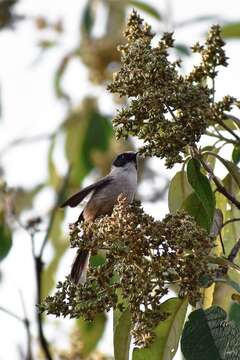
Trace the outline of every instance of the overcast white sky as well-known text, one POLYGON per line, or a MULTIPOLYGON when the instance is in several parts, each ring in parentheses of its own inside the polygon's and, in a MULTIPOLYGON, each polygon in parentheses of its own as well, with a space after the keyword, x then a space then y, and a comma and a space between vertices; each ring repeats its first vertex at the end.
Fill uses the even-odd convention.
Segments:
MULTIPOLYGON (((53 77, 55 69, 64 53, 74 47, 78 40, 79 14, 86 1, 68 0, 44 0, 38 1, 22 0, 18 7, 18 12, 31 16, 43 15, 53 21, 62 16, 66 30, 60 47, 49 51, 37 65, 32 66, 39 52, 36 43, 40 38, 30 21, 24 21, 18 25, 16 31, 0 31, 0 79, 2 98, 3 116, 0 123, 0 150, 12 139, 24 136, 30 136, 53 131, 63 119, 66 109, 55 97, 53 89, 53 77)), ((33 289, 27 285, 33 283, 33 265, 31 261, 29 241, 24 234, 18 233, 14 240, 14 247, 9 257, 1 264, 4 280, 1 290, 1 296, 0 305, 4 305, 21 315, 22 311, 17 290, 22 288, 29 312, 33 305, 33 289)), ((25 186, 29 187, 46 178, 47 173, 46 164, 46 158, 47 142, 15 149, 5 156, 3 160, 7 181, 10 186, 25 186)), ((240 10, 239 1, 235 0, 222 1, 216 0, 207 0, 197 1, 185 0, 161 1, 153 0, 149 2, 159 8, 160 12, 171 11, 173 24, 196 16, 209 15, 216 15, 221 19, 240 21, 240 10)), ((5 335, 1 339, 0 360, 15 360, 19 359, 16 349, 17 344, 25 343, 25 335, 23 327, 15 320, 0 312, 0 333, 5 335)), ((227 93, 239 97, 239 88, 240 70, 239 65, 240 41, 232 41, 227 44, 227 54, 230 58, 228 69, 223 69, 217 84, 218 97, 227 93)), ((80 64, 73 62, 69 69, 65 84, 66 88, 70 90, 76 103, 82 99, 87 92, 102 94, 102 88, 95 89, 88 81, 86 73, 80 64)), ((207 27, 206 23, 197 25, 176 32, 175 37, 179 42, 191 44, 202 38, 207 27)), ((37 203, 37 209, 41 214, 51 202, 53 194, 46 192, 44 199, 37 203)), ((110 330, 100 347, 112 353, 110 330)), ((109 100, 105 97, 102 106, 105 112, 112 111, 108 107, 109 100)), ((64 171, 65 167, 63 158, 60 153, 58 158, 60 170, 64 171)), ((72 252, 68 254, 64 262, 71 263, 72 252)), ((154 213, 155 209, 147 205, 146 209, 154 213)), ((58 336, 51 330, 51 338, 54 339, 58 336)), ((162 212, 166 211, 166 206, 162 205, 162 212)))

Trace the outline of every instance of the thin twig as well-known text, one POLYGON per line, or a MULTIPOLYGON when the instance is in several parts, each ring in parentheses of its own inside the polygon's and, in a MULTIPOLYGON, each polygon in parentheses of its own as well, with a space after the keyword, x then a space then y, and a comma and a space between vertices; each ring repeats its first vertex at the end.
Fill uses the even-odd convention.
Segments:
POLYGON ((0 156, 6 155, 5 154, 5 153, 14 147, 22 145, 30 144, 36 142, 46 140, 51 140, 55 135, 55 133, 51 133, 53 134, 43 134, 37 135, 30 137, 23 137, 16 139, 15 139, 9 143, 4 147, 0 150, 0 156))
POLYGON ((174 113, 168 104, 165 103, 165 105, 167 109, 171 115, 175 122, 179 122, 178 121, 174 113))
POLYGON ((240 218, 232 218, 234 219, 230 219, 223 223, 222 228, 230 223, 240 221, 240 218))
POLYGON ((1 311, 9 315, 19 321, 23 323, 24 323, 24 319, 19 316, 13 312, 9 310, 4 307, 0 306, 0 311, 1 311))
POLYGON ((220 133, 218 134, 213 133, 209 131, 205 131, 205 135, 216 138, 222 141, 224 141, 230 143, 234 145, 238 144, 238 142, 232 139, 229 139, 225 137, 221 134, 220 133))
POLYGON ((19 321, 24 325, 27 335, 27 355, 26 360, 32 360, 31 343, 30 325, 30 323, 28 319, 24 313, 24 318, 21 317, 16 314, 10 310, 5 308, 5 307, 0 306, 0 310, 10 316, 19 321))
POLYGON ((49 235, 54 221, 56 213, 61 203, 68 184, 71 168, 71 166, 69 166, 69 168, 65 177, 64 178, 62 185, 58 193, 56 201, 51 213, 48 226, 47 229, 46 234, 45 236, 40 250, 39 257, 42 257, 46 244, 48 240, 49 235))
POLYGON ((230 128, 220 119, 215 120, 227 131, 238 141, 239 144, 240 141, 240 137, 230 128))
POLYGON ((30 323, 28 318, 25 304, 23 296, 21 291, 19 291, 20 298, 22 306, 24 317, 23 321, 24 321, 25 326, 27 334, 27 353, 26 360, 31 360, 33 359, 32 352, 32 338, 30 330, 30 323))
MULTIPOLYGON (((35 270, 37 289, 37 304, 40 304, 42 299, 42 276, 43 268, 44 264, 42 259, 45 247, 46 247, 55 217, 57 211, 67 187, 71 169, 71 167, 69 167, 68 171, 63 181, 61 188, 58 193, 55 204, 52 209, 46 233, 44 238, 38 256, 35 252, 34 241, 34 234, 31 234, 33 255, 35 264, 35 270)), ((43 321, 42 314, 37 310, 37 321, 39 337, 40 342, 46 358, 48 360, 53 360, 50 352, 48 343, 45 336, 43 329, 43 321)))

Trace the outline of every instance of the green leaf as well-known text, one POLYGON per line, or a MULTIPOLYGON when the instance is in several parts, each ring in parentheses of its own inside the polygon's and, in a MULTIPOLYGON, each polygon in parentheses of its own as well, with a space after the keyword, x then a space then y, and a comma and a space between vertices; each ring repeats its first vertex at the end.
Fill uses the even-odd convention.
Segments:
POLYGON ((210 227, 212 223, 215 211, 215 199, 210 183, 208 179, 205 175, 202 174, 200 169, 201 167, 200 162, 196 159, 192 159, 188 162, 187 169, 187 174, 188 180, 190 184, 194 190, 198 198, 202 204, 204 208, 207 215, 208 220, 210 227))
POLYGON ((4 220, 4 217, 2 213, 1 217, 0 228, 0 261, 2 261, 8 254, 12 246, 12 235, 10 229, 4 220))
POLYGON ((189 56, 191 55, 191 51, 190 51, 189 47, 184 44, 180 43, 176 43, 174 46, 174 47, 177 51, 178 53, 182 55, 189 56))
POLYGON ((240 284, 236 282, 229 278, 228 278, 226 282, 226 283, 239 293, 240 293, 240 284))
POLYGON ((105 262, 105 256, 101 254, 96 254, 98 255, 94 255, 90 257, 90 263, 91 267, 97 267, 103 265, 105 262))
POLYGON ((62 182, 62 178, 59 174, 56 166, 53 159, 53 154, 55 147, 56 139, 54 136, 51 142, 48 153, 48 175, 49 179, 48 181, 50 186, 51 186, 56 189, 58 189, 59 186, 62 182))
POLYGON ((226 317, 227 315, 225 311, 219 307, 211 307, 205 311, 201 309, 195 311, 190 314, 189 319, 186 323, 184 329, 181 341, 181 349, 186 360, 201 360, 205 359, 218 360, 222 359, 227 360, 239 360, 240 336, 240 328, 232 322, 226 321, 226 317))
POLYGON ((45 268, 44 267, 42 282, 42 298, 46 297, 56 284, 56 280, 55 275, 62 257, 68 248, 69 247, 67 239, 63 236, 62 231, 62 223, 64 219, 64 211, 58 210, 55 215, 53 223, 50 231, 49 238, 52 248, 53 254, 51 259, 45 268))
MULTIPOLYGON (((236 120, 233 119, 229 117, 228 117, 224 119, 223 118, 223 122, 229 129, 234 130, 238 129, 238 127, 236 123, 236 120)), ((222 131, 226 131, 226 129, 220 124, 216 124, 215 127, 215 129, 222 131)), ((225 116, 228 116, 228 114, 225 114, 225 116)))
POLYGON ((208 163, 212 170, 214 170, 216 163, 216 157, 209 155, 208 151, 209 152, 213 153, 212 152, 217 154, 221 149, 221 147, 211 146, 204 146, 206 147, 202 148, 202 153, 204 161, 208 163))
POLYGON ((127 308, 126 310, 122 312, 118 309, 114 310, 114 359, 117 360, 128 360, 129 358, 129 351, 131 339, 130 330, 131 332, 131 315, 129 309, 127 308))
POLYGON ((107 319, 105 314, 103 313, 97 315, 93 321, 86 321, 82 318, 81 318, 75 321, 80 332, 80 337, 79 341, 81 342, 82 349, 81 347, 81 358, 84 358, 88 356, 96 347, 99 341, 103 335, 107 319))
POLYGON ((237 165, 230 161, 226 160, 217 154, 211 154, 214 156, 220 161, 222 162, 222 163, 227 169, 235 181, 239 188, 240 188, 240 170, 238 166, 237 165))
POLYGON ((184 201, 190 194, 193 190, 192 189, 188 182, 186 172, 182 171, 176 173, 172 180, 171 180, 168 193, 168 204, 170 213, 175 214, 181 207, 184 201))
POLYGON ((66 71, 70 61, 73 57, 74 56, 71 52, 70 54, 66 54, 62 59, 54 75, 54 88, 56 96, 61 99, 66 100, 68 103, 70 99, 70 97, 65 91, 62 86, 62 83, 63 77, 66 71))
POLYGON ((235 38, 239 38, 240 36, 240 22, 233 22, 222 26, 221 29, 221 33, 224 38, 229 38, 227 39, 235 38))
POLYGON ((66 148, 65 146, 67 160, 72 166, 71 179, 71 183, 78 187, 82 181, 94 167, 93 154, 98 151, 103 153, 107 151, 112 135, 112 128, 108 117, 101 115, 96 108, 96 103, 94 99, 89 99, 89 98, 84 101, 82 109, 71 114, 65 123, 66 133, 66 148))
POLYGON ((94 20, 92 8, 92 0, 88 1, 83 11, 82 22, 81 21, 82 28, 82 32, 83 30, 84 34, 90 35, 94 22, 94 20))
MULTIPOLYGON (((231 250, 240 236, 240 222, 230 222, 222 228, 221 233, 224 245, 226 256, 228 256, 231 250)), ((236 206, 229 202, 227 198, 220 193, 216 192, 216 201, 217 207, 221 209, 224 218, 224 222, 234 218, 240 218, 240 210, 236 208, 236 206)), ((235 195, 237 199, 240 195, 237 191, 237 185, 229 173, 223 180, 224 187, 231 193, 235 195)), ((236 264, 240 265, 240 255, 239 252, 235 260, 236 264)))
POLYGON ((211 223, 209 222, 208 215, 205 209, 199 199, 195 193, 191 193, 183 203, 182 208, 183 209, 187 211, 189 215, 191 215, 200 226, 207 230, 208 234, 210 231, 211 227, 211 223))
POLYGON ((240 145, 236 145, 233 150, 232 154, 232 158, 233 162, 237 165, 240 161, 240 145))
POLYGON ((188 26, 194 24, 196 24, 200 22, 210 21, 212 22, 216 21, 216 15, 201 15, 203 16, 191 17, 188 19, 187 19, 175 24, 175 28, 183 27, 188 26))
POLYGON ((147 2, 143 2, 136 0, 129 0, 129 5, 133 5, 132 6, 137 8, 143 11, 151 16, 156 19, 161 21, 162 17, 158 11, 158 10, 153 7, 153 6, 148 4, 147 2))
POLYGON ((183 299, 175 298, 171 298, 164 302, 161 306, 162 311, 170 314, 165 321, 161 321, 157 326, 154 331, 156 335, 154 342, 147 348, 142 349, 134 348, 132 360, 144 360, 148 359, 155 360, 168 360, 173 359, 178 347, 180 337, 182 333, 182 329, 184 322, 186 314, 188 304, 187 300, 183 299))
POLYGON ((230 322, 231 320, 235 322, 239 327, 240 325, 240 304, 236 303, 232 303, 229 311, 229 318, 230 322))
POLYGON ((42 299, 46 298, 49 294, 52 289, 56 286, 56 273, 57 271, 62 258, 66 251, 69 247, 69 244, 66 242, 60 242, 59 240, 59 244, 58 246, 54 248, 54 252, 53 256, 51 260, 44 269, 42 276, 42 299))

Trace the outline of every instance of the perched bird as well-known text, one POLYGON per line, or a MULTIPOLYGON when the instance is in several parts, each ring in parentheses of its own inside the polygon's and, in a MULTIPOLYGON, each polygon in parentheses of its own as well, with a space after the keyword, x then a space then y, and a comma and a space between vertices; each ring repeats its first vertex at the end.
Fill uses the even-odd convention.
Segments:
MULTIPOLYGON (((79 217, 78 222, 82 221, 90 223, 94 221, 98 217, 104 215, 110 215, 118 197, 121 194, 125 195, 129 203, 132 203, 137 187, 137 153, 128 151, 120 154, 115 158, 112 164, 111 170, 109 174, 90 186, 88 186, 72 196, 62 204, 61 208, 66 206, 75 207, 82 202, 82 201, 87 195, 91 194, 90 198, 79 217)), ((70 277, 73 283, 77 284, 81 283, 85 283, 87 271, 90 255, 89 251, 78 251, 73 263, 71 270, 70 277)))

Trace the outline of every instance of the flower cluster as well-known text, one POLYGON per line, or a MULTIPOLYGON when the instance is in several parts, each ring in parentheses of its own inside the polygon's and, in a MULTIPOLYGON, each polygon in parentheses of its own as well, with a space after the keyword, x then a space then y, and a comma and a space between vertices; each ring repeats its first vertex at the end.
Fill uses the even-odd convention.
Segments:
POLYGON ((113 81, 108 87, 110 91, 129 98, 130 102, 128 106, 119 110, 113 121, 117 138, 133 135, 143 140, 145 145, 141 148, 140 152, 146 155, 155 156, 166 159, 166 165, 170 167, 181 161, 187 145, 192 145, 197 142, 205 131, 211 118, 212 88, 208 88, 206 84, 206 77, 214 78, 217 65, 226 65, 226 58, 222 48, 223 44, 219 34, 219 29, 216 25, 211 28, 205 46, 196 45, 193 50, 200 52, 203 61, 187 76, 182 76, 179 70, 180 65, 179 61, 171 62, 168 55, 169 48, 173 47, 172 33, 165 33, 157 46, 153 47, 151 43, 154 36, 149 26, 133 11, 128 21, 125 33, 127 43, 119 47, 121 54, 121 70, 114 75, 113 81))
POLYGON ((192 81, 201 82, 205 78, 209 77, 209 78, 213 79, 217 76, 217 72, 216 68, 219 66, 228 66, 227 59, 223 47, 225 44, 222 38, 221 39, 220 26, 218 25, 213 25, 208 33, 206 40, 205 45, 201 45, 197 42, 192 48, 192 52, 201 54, 201 61, 200 65, 194 67, 194 70, 189 74, 188 79, 192 81))
POLYGON ((81 316, 89 320, 94 319, 95 315, 104 311, 108 311, 112 308, 123 311, 128 307, 132 320, 132 333, 137 345, 145 345, 152 340, 154 327, 169 315, 161 311, 161 304, 163 296, 167 294, 169 284, 176 283, 179 287, 179 295, 183 297, 187 296, 191 304, 195 304, 200 298, 201 277, 206 276, 211 278, 213 272, 208 269, 207 257, 212 247, 212 240, 203 229, 198 226, 192 217, 183 212, 179 212, 175 215, 167 215, 163 221, 155 221, 152 217, 145 213, 137 201, 129 206, 124 197, 120 196, 111 216, 106 216, 98 219, 90 226, 86 224, 72 225, 70 232, 72 246, 91 251, 93 256, 98 251, 105 251, 104 259, 100 265, 90 267, 88 274, 87 281, 84 285, 75 285, 67 278, 65 282, 58 283, 56 295, 47 297, 41 306, 42 310, 57 316, 63 315, 77 318, 81 316))

